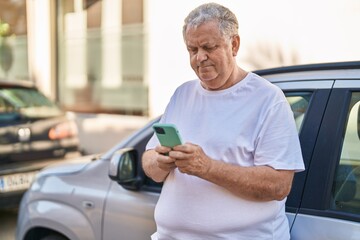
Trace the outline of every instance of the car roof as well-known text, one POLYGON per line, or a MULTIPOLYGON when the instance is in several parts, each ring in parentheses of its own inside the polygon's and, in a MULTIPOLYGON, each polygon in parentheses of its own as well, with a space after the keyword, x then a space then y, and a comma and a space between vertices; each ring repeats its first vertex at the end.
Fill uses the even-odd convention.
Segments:
POLYGON ((36 87, 35 83, 29 80, 28 81, 24 80, 10 80, 0 79, 0 88, 16 87, 27 88, 36 88, 36 87))
POLYGON ((335 62, 331 63, 309 64, 273 68, 254 71, 254 73, 262 76, 272 82, 290 81, 303 80, 335 80, 333 79, 339 80, 360 79, 360 61, 351 61, 347 62, 335 62))

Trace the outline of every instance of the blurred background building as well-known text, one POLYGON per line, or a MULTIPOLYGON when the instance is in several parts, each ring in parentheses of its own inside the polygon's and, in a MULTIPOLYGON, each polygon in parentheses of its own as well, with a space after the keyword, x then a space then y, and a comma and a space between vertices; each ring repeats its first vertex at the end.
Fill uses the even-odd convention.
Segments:
MULTIPOLYGON (((172 93, 179 84, 190 79, 196 78, 189 65, 188 56, 182 37, 182 29, 183 19, 191 9, 207 1, 201 0, 185 1, 179 0, 5 0, 0 0, 0 78, 12 81, 23 79, 36 82, 40 89, 66 109, 75 113, 104 114, 119 114, 125 116, 138 116, 146 119, 155 117, 162 113, 172 93)), ((240 26, 241 45, 238 61, 247 70, 309 63, 359 60, 360 56, 360 1, 356 0, 296 0, 274 0, 270 1, 252 0, 229 0, 227 1, 215 1, 226 5, 237 14, 240 26)))

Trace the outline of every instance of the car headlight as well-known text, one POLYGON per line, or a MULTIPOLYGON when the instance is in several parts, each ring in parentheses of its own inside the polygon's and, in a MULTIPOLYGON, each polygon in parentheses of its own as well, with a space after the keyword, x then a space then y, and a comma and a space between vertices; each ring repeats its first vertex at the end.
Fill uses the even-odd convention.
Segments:
POLYGON ((61 123, 50 129, 48 135, 51 140, 55 140, 69 138, 75 136, 77 136, 78 132, 78 129, 76 123, 72 121, 68 121, 68 122, 61 123))

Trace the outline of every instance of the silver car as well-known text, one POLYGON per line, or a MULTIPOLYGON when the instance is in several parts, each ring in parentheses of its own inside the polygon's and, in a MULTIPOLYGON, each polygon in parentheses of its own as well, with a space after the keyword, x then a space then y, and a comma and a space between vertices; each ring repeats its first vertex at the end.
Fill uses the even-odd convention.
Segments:
MULTIPOLYGON (((281 88, 289 101, 297 124, 306 170, 295 175, 292 190, 286 201, 286 209, 291 231, 291 239, 360 239, 360 62, 335 63, 295 66, 264 70, 256 72, 281 88)), ((132 136, 119 144, 100 157, 89 156, 74 160, 66 164, 50 167, 40 172, 22 200, 19 212, 16 240, 38 239, 43 240, 107 240, 122 239, 131 240, 150 239, 150 235, 156 231, 153 214, 162 186, 145 176, 141 166, 141 156, 148 140, 153 133, 151 125, 159 119, 155 119, 132 136)))

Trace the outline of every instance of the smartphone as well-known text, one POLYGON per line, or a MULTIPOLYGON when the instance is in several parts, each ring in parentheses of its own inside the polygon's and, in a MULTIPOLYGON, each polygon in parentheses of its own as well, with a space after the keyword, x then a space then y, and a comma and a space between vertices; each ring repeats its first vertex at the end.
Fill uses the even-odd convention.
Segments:
POLYGON ((172 148, 173 147, 177 145, 181 145, 182 144, 182 140, 181 138, 178 130, 174 124, 173 124, 154 123, 156 124, 153 124, 153 128, 161 145, 164 146, 172 148))

